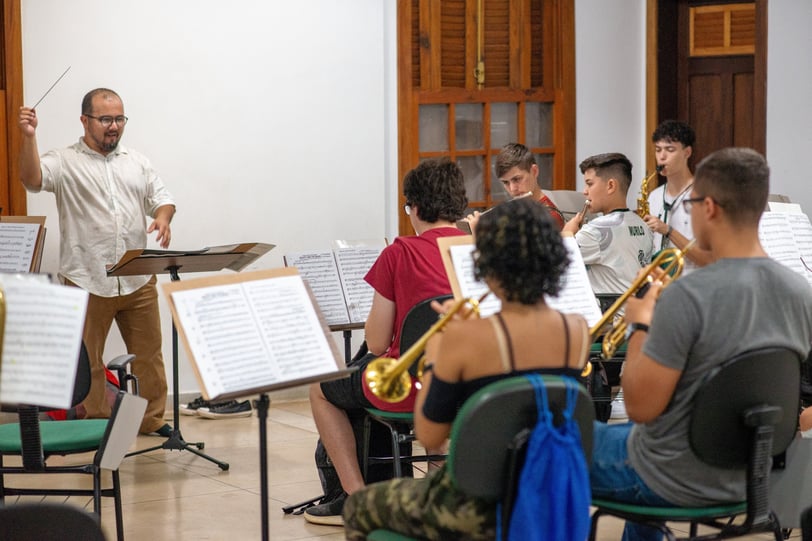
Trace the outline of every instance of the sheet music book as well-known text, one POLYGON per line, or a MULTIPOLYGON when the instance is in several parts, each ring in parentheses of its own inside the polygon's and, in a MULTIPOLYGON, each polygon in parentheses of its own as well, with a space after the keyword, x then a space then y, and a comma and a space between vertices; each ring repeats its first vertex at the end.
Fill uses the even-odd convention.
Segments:
POLYGON ((290 253, 284 256, 285 266, 297 268, 303 279, 308 283, 327 322, 331 326, 365 322, 371 307, 374 294, 374 289, 364 281, 364 277, 387 244, 386 239, 382 241, 346 241, 342 240, 334 241, 332 250, 326 250, 290 253))
POLYGON ((233 398, 343 376, 347 373, 336 346, 302 278, 294 268, 266 270, 172 282, 162 285, 178 331, 193 366, 205 399, 233 398))
POLYGON ((61 409, 70 409, 88 298, 87 292, 79 288, 52 284, 43 275, 19 275, 5 274, 0 277, 0 282, 6 302, 5 326, 0 367, 0 401, 9 404, 30 404, 61 409))
POLYGON ((0 218, 0 273, 39 272, 45 237, 45 216, 9 216, 0 218))
MULTIPOLYGON (((781 212, 769 211, 763 213, 759 225, 759 240, 769 256, 803 276, 812 287, 812 225, 807 215, 800 211, 800 206, 796 209, 784 206, 780 208, 790 210, 790 212, 781 212)), ((771 208, 774 203, 770 203, 771 208)))
MULTIPOLYGON (((590 284, 582 257, 574 237, 564 237, 563 240, 570 257, 570 263, 562 279, 562 288, 557 297, 546 296, 545 300, 549 306, 564 313, 577 313, 584 316, 590 327, 600 320, 601 313, 590 284)), ((475 278, 472 254, 474 246, 472 237, 468 236, 438 238, 438 242, 455 299, 471 297, 478 298, 487 290, 487 286, 475 278)), ((485 317, 499 311, 501 304, 493 295, 489 295, 480 305, 480 316, 485 317)))

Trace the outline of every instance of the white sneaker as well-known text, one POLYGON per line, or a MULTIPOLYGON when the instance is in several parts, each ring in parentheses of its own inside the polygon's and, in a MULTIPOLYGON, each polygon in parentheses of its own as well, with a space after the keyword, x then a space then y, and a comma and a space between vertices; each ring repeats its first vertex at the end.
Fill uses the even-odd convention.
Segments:
POLYGON ((612 400, 611 405, 611 410, 610 419, 617 420, 627 420, 628 416, 626 411, 624 402, 622 397, 619 396, 612 400))

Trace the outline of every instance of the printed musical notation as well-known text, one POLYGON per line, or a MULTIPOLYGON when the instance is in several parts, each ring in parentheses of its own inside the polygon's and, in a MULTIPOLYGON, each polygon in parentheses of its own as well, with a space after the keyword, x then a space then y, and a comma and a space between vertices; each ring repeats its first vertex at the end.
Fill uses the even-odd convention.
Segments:
POLYGON ((38 271, 38 267, 44 241, 44 217, 4 217, 0 223, 0 272, 7 273, 22 273, 38 271))
POLYGON ((812 241, 812 225, 807 215, 801 212, 798 207, 797 211, 791 212, 764 212, 759 223, 759 239, 767 254, 772 258, 800 274, 812 285, 812 241))
POLYGON ((331 373, 337 370, 337 353, 327 335, 302 279, 293 268, 276 275, 280 271, 262 271, 244 274, 225 283, 206 279, 165 284, 164 289, 170 297, 172 311, 206 397, 236 396, 257 389, 265 389, 331 373))
POLYGON ((333 250, 292 253, 284 256, 285 266, 297 268, 300 274, 310 287, 321 311, 329 325, 342 325, 352 323, 364 323, 371 307, 374 289, 364 281, 364 277, 376 260, 386 245, 386 241, 335 241, 333 250))
MULTIPOLYGON (((591 327, 600 320, 601 314, 590 285, 585 266, 574 237, 564 237, 564 243, 570 255, 570 263, 562 280, 562 288, 557 297, 546 296, 546 301, 548 305, 564 313, 577 313, 583 315, 591 327)), ((444 238, 439 241, 449 279, 456 298, 478 298, 488 290, 487 285, 477 280, 474 274, 474 263, 472 255, 474 247, 471 237, 449 237, 450 241, 444 238)), ((489 295, 480 305, 480 315, 484 317, 499 311, 502 303, 493 295, 489 295)))
POLYGON ((49 283, 42 275, 3 276, 0 282, 5 297, 6 309, 4 338, 2 346, 2 365, 0 369, 0 401, 10 404, 29 403, 36 396, 36 405, 64 409, 71 407, 71 403, 88 295, 83 289, 49 283))

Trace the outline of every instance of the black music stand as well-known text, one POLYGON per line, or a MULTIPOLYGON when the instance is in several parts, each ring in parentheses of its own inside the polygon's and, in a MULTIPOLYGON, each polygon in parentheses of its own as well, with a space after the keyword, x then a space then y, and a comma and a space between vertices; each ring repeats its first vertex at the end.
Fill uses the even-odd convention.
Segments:
MULTIPOLYGON (((275 245, 260 243, 245 243, 213 247, 191 252, 160 250, 128 250, 116 264, 108 266, 106 270, 108 277, 161 274, 169 274, 172 281, 180 281, 179 272, 194 272, 217 271, 227 268, 238 272, 255 260, 272 249, 275 245)), ((173 320, 172 333, 173 396, 173 426, 171 434, 163 444, 130 453, 126 456, 138 455, 160 449, 177 450, 187 450, 214 463, 224 471, 229 470, 229 464, 218 460, 201 452, 205 445, 203 442, 188 443, 183 439, 179 427, 178 334, 173 320)))
MULTIPOLYGON (((261 541, 269 541, 269 503, 267 452, 267 417, 270 401, 266 392, 262 392, 257 400, 252 403, 256 409, 259 422, 259 445, 260 479, 261 521, 261 541)), ((318 377, 308 379, 310 383, 320 382, 347 377, 359 367, 351 367, 318 377)), ((291 385, 285 384, 268 387, 267 390, 277 390, 303 384, 300 380, 291 385)))

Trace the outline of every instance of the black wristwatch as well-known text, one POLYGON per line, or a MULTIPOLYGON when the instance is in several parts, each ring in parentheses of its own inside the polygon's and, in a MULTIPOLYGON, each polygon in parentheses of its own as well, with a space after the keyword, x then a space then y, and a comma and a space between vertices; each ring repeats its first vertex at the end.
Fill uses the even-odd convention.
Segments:
POLYGON ((649 332, 649 325, 641 323, 630 323, 627 327, 625 337, 628 342, 634 332, 638 331, 649 332))

